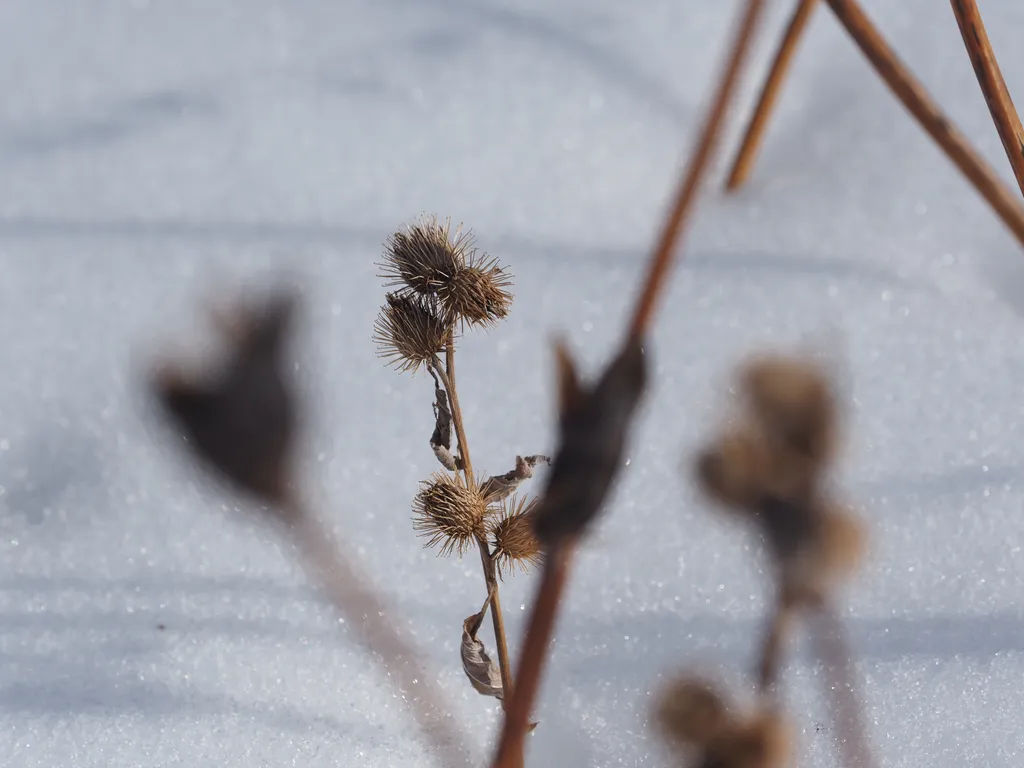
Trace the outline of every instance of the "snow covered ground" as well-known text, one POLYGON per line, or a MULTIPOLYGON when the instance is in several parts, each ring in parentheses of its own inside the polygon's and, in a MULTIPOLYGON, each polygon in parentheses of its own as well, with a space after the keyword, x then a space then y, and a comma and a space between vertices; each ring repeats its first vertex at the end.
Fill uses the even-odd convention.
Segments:
MULTIPOLYGON (((309 286, 306 381, 318 399, 307 470, 334 526, 354 544, 451 696, 482 763, 499 718, 466 684, 457 658, 461 622, 483 598, 478 561, 439 560, 412 534, 409 505, 418 480, 433 470, 429 378, 401 376, 381 366, 369 337, 383 292, 373 263, 389 230, 426 211, 461 219, 516 276, 516 306, 503 326, 465 341, 458 376, 476 464, 492 471, 508 470, 515 455, 552 449, 550 334, 564 330, 590 371, 608 356, 710 89, 738 3, 701 0, 307 0, 78 0, 4 0, 0 5, 0 278, 0 763, 11 766, 410 766, 431 764, 398 698, 275 537, 220 509, 233 501, 203 493, 166 453, 143 417, 137 374, 154 342, 181 337, 204 290, 291 266, 309 286)), ((737 684, 754 651, 768 586, 744 534, 709 514, 678 469, 712 422, 731 363, 758 345, 838 344, 853 405, 841 482, 870 519, 874 545, 868 569, 849 594, 847 617, 859 657, 873 740, 885 766, 1019 766, 1024 664, 1024 469, 1024 260, 1019 246, 886 90, 826 9, 817 10, 751 181, 735 198, 720 194, 721 159, 655 333, 656 377, 620 487, 574 574, 532 740, 532 765, 649 766, 668 764, 644 719, 661 676, 680 666, 718 669, 737 684)), ((865 0, 865 7, 908 63, 1007 181, 1013 181, 946 2, 865 0)), ((806 765, 834 765, 813 663, 798 653, 787 681, 806 765)), ((1024 102, 1024 4, 987 0, 981 6, 1009 86, 1024 102)), ((774 3, 729 133, 732 148, 792 3, 774 3)), ((513 647, 517 647, 532 579, 517 575, 503 589, 513 647)))

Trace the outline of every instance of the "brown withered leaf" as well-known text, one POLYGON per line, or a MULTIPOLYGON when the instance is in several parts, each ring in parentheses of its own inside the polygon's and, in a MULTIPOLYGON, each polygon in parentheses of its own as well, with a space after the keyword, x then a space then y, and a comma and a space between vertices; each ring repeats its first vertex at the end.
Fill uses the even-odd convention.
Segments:
POLYGON ((480 612, 464 619, 460 651, 464 671, 475 690, 482 695, 502 699, 504 694, 500 672, 496 662, 489 657, 482 641, 476 637, 489 605, 489 599, 480 612))
POLYGON ((228 336, 229 347, 223 367, 215 373, 202 377, 188 377, 177 368, 165 367, 157 371, 151 383, 157 401, 206 467, 238 488, 276 505, 286 500, 292 447, 297 429, 296 399, 284 375, 285 339, 298 302, 293 294, 279 289, 260 305, 240 308, 236 318, 219 317, 219 330, 228 336))
POLYGON ((456 471, 462 468, 462 463, 459 457, 455 456, 451 451, 452 439, 452 415, 448 403, 447 395, 442 387, 438 377, 432 366, 428 366, 428 370, 434 381, 435 399, 433 406, 435 418, 435 427, 430 439, 430 445, 435 456, 444 467, 450 471, 456 471))
POLYGON ((504 474, 490 477, 481 484, 480 491, 488 503, 494 503, 503 500, 513 493, 523 481, 532 477, 534 468, 541 462, 551 464, 550 458, 542 455, 535 455, 524 457, 516 455, 515 468, 504 474))
POLYGON ((556 343, 556 356, 559 370, 560 442, 548 479, 547 488, 537 509, 534 524, 538 540, 548 547, 561 538, 580 536, 599 512, 621 469, 626 442, 636 409, 647 384, 647 362, 641 339, 631 338, 614 358, 594 385, 589 390, 580 383, 575 367, 564 344, 556 343))

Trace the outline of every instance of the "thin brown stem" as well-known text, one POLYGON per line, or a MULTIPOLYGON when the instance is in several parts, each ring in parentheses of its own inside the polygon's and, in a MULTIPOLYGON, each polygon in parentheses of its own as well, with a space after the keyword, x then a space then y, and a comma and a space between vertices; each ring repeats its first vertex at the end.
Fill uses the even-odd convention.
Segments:
MULTIPOLYGON (((496 567, 486 538, 477 535, 476 540, 480 556, 487 592, 490 599, 492 624, 495 638, 495 646, 503 690, 502 707, 506 707, 512 695, 513 687, 512 669, 499 592, 496 567)), ((455 347, 453 337, 450 333, 445 350, 445 364, 443 368, 435 357, 435 369, 448 393, 463 469, 467 482, 471 487, 475 484, 463 417, 457 393, 455 374, 455 347)))
POLYGON ((908 70, 871 22, 855 0, 825 0, 841 23, 873 67, 901 102, 972 184, 1024 246, 1024 207, 1017 196, 971 146, 957 128, 953 126, 934 100, 908 70))
POLYGON ((473 472, 462 414, 455 385, 455 350, 453 333, 449 333, 445 348, 445 365, 443 371, 440 365, 434 365, 447 389, 452 412, 452 419, 455 427, 463 469, 466 477, 467 483, 472 486, 474 482, 473 472))
MULTIPOLYGON (((699 138, 649 263, 649 269, 628 328, 628 338, 635 339, 644 335, 653 319, 659 294, 663 291, 675 248, 714 154, 723 122, 741 71, 748 55, 754 33, 763 10, 764 0, 748 0, 735 34, 729 56, 699 138)), ((526 636, 516 670, 517 687, 506 709, 506 715, 493 764, 494 768, 514 768, 523 760, 523 741, 539 687, 562 595, 566 585, 576 541, 570 540, 556 544, 546 553, 545 564, 527 626, 526 636)))
POLYGON ((1024 194, 1024 129, 1007 88, 986 31, 976 0, 951 0, 952 8, 981 89, 1020 189, 1024 194))
POLYGON ((311 578, 320 584, 339 613, 347 619, 346 628, 355 633, 366 647, 379 656, 393 682, 406 700, 425 737, 442 764, 451 766, 467 763, 468 752, 462 735, 455 726, 450 707, 414 647, 398 634, 386 618, 387 612, 375 593, 363 580, 349 555, 328 529, 298 503, 290 505, 290 519, 298 521, 291 531, 302 555, 301 561, 311 578))
POLYGON ((752 40, 763 10, 764 0, 748 0, 740 23, 735 33, 729 56, 688 166, 685 171, 649 263, 649 270, 640 295, 636 303, 629 331, 630 338, 642 337, 653 320, 658 296, 663 292, 674 254, 720 139, 721 128, 732 100, 740 74, 748 57, 752 40))
POLYGON ((746 181, 752 168, 771 114, 776 103, 791 62, 818 0, 800 0, 789 22, 766 79, 759 96, 756 108, 746 129, 742 142, 730 171, 726 185, 727 191, 735 191, 746 181))
POLYGON ((499 592, 495 560, 491 555, 487 541, 482 537, 478 537, 477 542, 486 584, 491 603, 491 614, 503 691, 503 707, 507 707, 507 703, 512 696, 513 688, 512 667, 508 647, 499 592))
POLYGON ((795 613, 783 600, 779 600, 768 621, 763 638, 757 670, 758 688, 762 694, 768 694, 777 682, 785 645, 795 613))
POLYGON ((509 701, 492 768, 514 768, 522 764, 524 759, 523 741, 548 654, 548 648, 554 629, 561 597, 567 583, 575 542, 568 541, 556 545, 546 553, 541 579, 528 620, 527 631, 517 665, 518 687, 509 701))
POLYGON ((811 635, 816 654, 823 665, 825 674, 823 679, 825 694, 828 699, 836 729, 835 737, 842 762, 847 768, 872 768, 874 762, 861 712, 861 706, 856 684, 856 675, 843 624, 831 606, 823 605, 812 612, 813 623, 811 635))

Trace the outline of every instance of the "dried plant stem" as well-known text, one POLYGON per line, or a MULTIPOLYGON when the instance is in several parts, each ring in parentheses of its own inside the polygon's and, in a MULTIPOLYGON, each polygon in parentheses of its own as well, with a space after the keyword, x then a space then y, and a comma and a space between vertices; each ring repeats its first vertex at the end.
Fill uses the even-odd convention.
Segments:
MULTIPOLYGON (((481 536, 476 536, 476 542, 479 550, 486 588, 491 607, 490 611, 495 638, 495 646, 504 695, 502 702, 505 708, 512 695, 513 685, 512 670, 499 593, 496 564, 491 554, 487 540, 481 536)), ((456 433, 463 469, 467 482, 472 486, 474 482, 472 464, 469 452, 463 416, 458 397, 455 376, 455 349, 453 337, 450 333, 446 346, 444 367, 435 357, 434 367, 448 394, 452 415, 452 420, 456 433)))
POLYGON ((769 618, 762 643, 761 652, 758 662, 757 673, 758 687, 762 694, 768 694, 777 682, 786 640, 794 617, 794 612, 781 598, 769 618))
MULTIPOLYGON (((741 71, 748 56, 752 39, 763 10, 764 0, 748 0, 733 40, 726 66, 718 84, 710 109, 649 263, 649 268, 628 329, 628 339, 638 339, 646 333, 654 317, 658 297, 664 288, 674 252, 717 146, 722 125, 741 71)), ((545 564, 527 626, 526 637, 516 670, 517 688, 510 700, 493 765, 497 768, 512 768, 521 763, 523 756, 523 740, 537 694, 562 595, 566 585, 576 542, 570 539, 556 544, 545 553, 545 564)))
POLYGON ((680 183, 649 264, 649 270, 639 298, 636 303, 629 331, 630 338, 643 336, 653 319, 657 298, 663 290, 672 262, 672 258, 720 139, 721 128, 732 100, 738 79, 748 57, 753 36, 763 11, 763 0, 748 0, 739 26, 736 32, 726 66, 718 84, 713 101, 705 119, 696 147, 680 183))
POLYGON ((1022 244, 1024 244, 1024 209, 1015 193, 1005 185, 995 172, 970 145, 958 129, 953 126, 932 98, 908 70, 871 22, 855 0, 825 0, 876 71, 903 104, 973 185, 1022 244))
POLYGON ((566 586, 575 542, 567 541, 556 545, 547 552, 541 578, 527 623, 527 630, 516 669, 519 686, 509 701, 492 768, 514 768, 522 764, 524 759, 523 738, 527 730, 531 711, 538 692, 549 645, 554 629, 561 597, 566 586))
POLYGON ((408 702, 412 712, 435 754, 445 766, 467 764, 468 751, 461 733, 455 728, 451 713, 453 709, 443 703, 444 697, 412 645, 404 640, 387 620, 385 609, 373 591, 364 582, 359 572, 332 533, 298 502, 289 504, 289 517, 298 522, 290 529, 302 555, 301 560, 310 577, 320 584, 335 607, 347 620, 347 627, 358 635, 365 646, 380 656, 391 678, 408 702))
POLYGON ((490 554, 488 542, 482 537, 478 537, 477 542, 480 554, 488 595, 490 599, 492 623, 495 636, 496 650, 504 695, 503 700, 503 708, 512 696, 513 689, 512 668, 509 654, 498 585, 496 565, 494 558, 490 554))
POLYGON ((453 334, 449 333, 448 339, 445 347, 445 363, 443 367, 435 356, 435 370, 447 390, 452 412, 452 420, 455 428, 459 446, 459 452, 467 482, 472 485, 474 481, 472 466, 461 409, 455 384, 455 350, 453 334))
POLYGON ((727 191, 735 191, 745 182, 750 173, 770 117, 798 44, 804 33, 818 0, 800 0, 789 22, 759 96, 756 108, 747 127, 742 142, 730 171, 726 185, 727 191))
POLYGON ((1024 194, 1024 130, 1005 83, 975 0, 951 0, 951 5, 980 86, 1020 189, 1024 194))
POLYGON ((863 722, 856 684, 856 675, 843 624, 831 606, 822 605, 811 613, 814 620, 811 635, 816 654, 825 668, 824 686, 836 728, 835 736, 842 761, 847 768, 871 768, 874 764, 863 722))

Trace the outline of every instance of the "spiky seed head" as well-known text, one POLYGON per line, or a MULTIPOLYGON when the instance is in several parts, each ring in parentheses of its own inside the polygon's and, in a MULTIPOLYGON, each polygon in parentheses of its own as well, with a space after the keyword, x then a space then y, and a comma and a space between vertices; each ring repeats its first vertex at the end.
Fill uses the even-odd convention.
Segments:
POLYGON ((831 383, 825 373, 808 360, 776 355, 766 355, 750 360, 740 371, 740 381, 754 416, 763 424, 765 429, 790 449, 810 459, 819 467, 832 459, 836 450, 837 406, 831 383))
POLYGON ((435 356, 444 349, 451 326, 444 322, 437 306, 436 300, 431 297, 413 294, 387 293, 386 302, 375 321, 373 338, 378 346, 378 355, 400 370, 414 372, 424 365, 428 365, 435 356))
POLYGON ((461 320, 465 324, 490 327, 507 316, 514 296, 508 289, 512 284, 511 276, 493 259, 486 256, 478 260, 474 255, 465 267, 457 271, 450 282, 437 291, 442 304, 451 319, 461 320))
POLYGON ((687 678, 677 678, 670 683, 659 696, 655 708, 655 721, 663 737, 675 746, 701 747, 708 744, 728 726, 729 718, 726 706, 719 695, 706 682, 687 678))
POLYGON ((391 286, 397 285, 409 291, 425 295, 434 295, 451 282, 455 274, 466 266, 466 256, 473 251, 473 237, 469 232, 463 233, 460 225, 452 239, 450 232, 451 221, 447 218, 442 221, 435 216, 424 218, 389 237, 385 244, 383 260, 378 265, 381 269, 380 277, 387 279, 386 285, 391 286))
POLYGON ((427 480, 422 482, 413 504, 413 526, 419 535, 427 539, 426 547, 440 545, 440 554, 446 556, 455 551, 462 555, 477 536, 484 536, 486 532, 487 505, 477 488, 467 486, 460 475, 450 475, 446 473, 435 473, 427 480))
POLYGON ((538 502, 537 498, 518 497, 514 494, 502 504, 500 517, 492 521, 490 529, 499 575, 504 571, 511 574, 517 565, 525 572, 529 572, 530 568, 539 565, 542 559, 542 551, 533 531, 533 514, 538 502))

